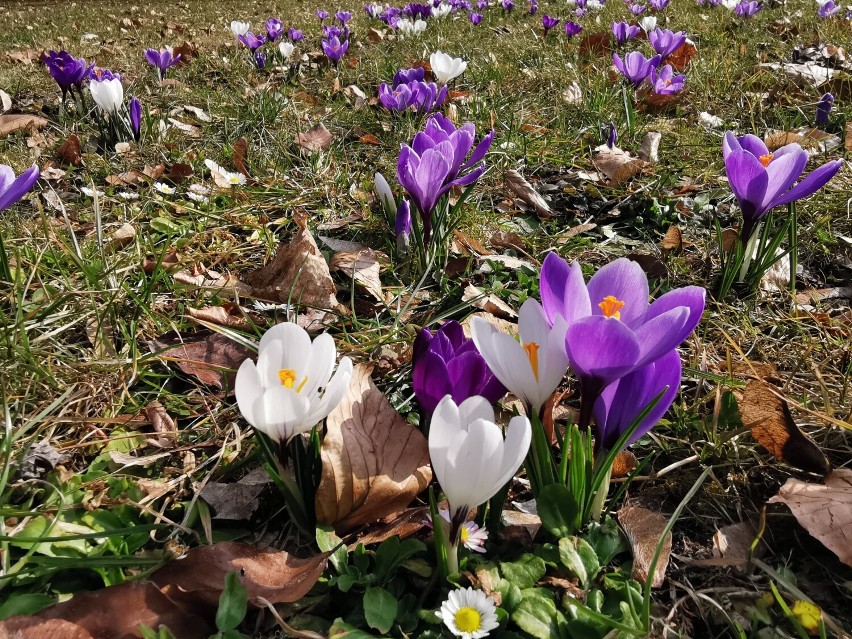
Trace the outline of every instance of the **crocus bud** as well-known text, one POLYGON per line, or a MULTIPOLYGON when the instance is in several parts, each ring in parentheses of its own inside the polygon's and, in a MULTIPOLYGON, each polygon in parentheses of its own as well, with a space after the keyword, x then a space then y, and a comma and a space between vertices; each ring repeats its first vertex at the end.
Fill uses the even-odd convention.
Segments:
POLYGON ((380 203, 385 214, 389 222, 394 220, 397 213, 397 206, 389 184, 381 173, 377 172, 374 177, 374 188, 375 194, 380 203))
POLYGON ((823 126, 829 123, 829 116, 832 109, 835 98, 831 93, 826 93, 821 98, 816 110, 816 126, 823 126))
POLYGON ((395 234, 399 242, 400 237, 405 237, 407 244, 407 240, 411 233, 412 227, 412 221, 410 211, 410 205, 407 199, 403 199, 397 208, 395 219, 395 234))
POLYGON ((608 148, 611 149, 616 146, 617 140, 617 131, 614 123, 610 122, 608 129, 608 134, 606 143, 608 148))
POLYGON ((137 98, 133 97, 130 101, 129 106, 129 113, 132 133, 133 133, 134 140, 139 141, 141 136, 141 123, 142 109, 141 104, 137 98))

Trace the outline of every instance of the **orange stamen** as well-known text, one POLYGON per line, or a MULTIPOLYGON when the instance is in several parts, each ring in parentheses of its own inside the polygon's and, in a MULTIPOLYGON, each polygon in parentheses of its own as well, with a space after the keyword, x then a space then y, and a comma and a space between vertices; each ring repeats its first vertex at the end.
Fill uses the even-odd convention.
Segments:
POLYGON ((774 154, 770 153, 768 153, 759 157, 759 160, 764 167, 767 167, 774 158, 774 154))
POLYGON ((534 342, 529 342, 529 343, 522 345, 527 354, 534 375, 537 383, 539 380, 539 370, 538 353, 540 346, 534 342))
POLYGON ((620 310, 626 303, 611 295, 604 298, 598 305, 606 318, 614 318, 620 320, 620 310))

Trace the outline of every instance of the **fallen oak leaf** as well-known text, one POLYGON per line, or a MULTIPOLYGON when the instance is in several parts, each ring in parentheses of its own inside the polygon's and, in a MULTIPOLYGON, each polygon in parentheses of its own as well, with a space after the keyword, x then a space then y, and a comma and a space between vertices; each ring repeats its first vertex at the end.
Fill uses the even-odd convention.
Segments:
POLYGON ((823 475, 828 474, 831 470, 829 461, 816 444, 801 432, 793 419, 786 401, 776 395, 769 384, 761 380, 752 380, 747 385, 739 402, 739 413, 744 426, 750 429, 753 438, 776 458, 801 470, 823 475))
POLYGON ((501 319, 511 319, 517 317, 517 313, 507 304, 502 300, 493 294, 487 294, 472 284, 469 284, 463 292, 462 301, 468 302, 474 306, 501 319))
POLYGON ((152 582, 161 587, 168 596, 174 593, 189 593, 211 605, 217 605, 228 573, 236 571, 242 584, 246 587, 250 604, 260 607, 262 598, 274 603, 288 603, 298 601, 311 590, 326 568, 331 551, 318 554, 305 558, 298 558, 287 552, 232 542, 224 542, 211 545, 192 548, 183 558, 173 561, 154 573, 151 578, 152 582))
POLYGON ((846 565, 852 567, 852 469, 840 468, 827 475, 824 485, 805 482, 795 478, 789 478, 776 495, 769 499, 767 503, 782 503, 788 506, 799 523, 814 537, 835 554, 846 565))
POLYGON ((162 338, 155 339, 151 343, 159 358, 175 362, 184 373, 194 377, 203 384, 219 389, 226 387, 233 390, 237 370, 244 360, 252 357, 256 354, 244 345, 218 333, 213 333, 199 339, 177 343, 170 343, 162 338))
POLYGON ((334 411, 327 417, 327 431, 321 448, 322 474, 315 500, 317 521, 331 525, 341 534, 361 524, 371 523, 400 511, 407 507, 414 497, 427 487, 432 477, 426 438, 400 415, 371 380, 372 366, 361 364, 355 366, 347 393, 334 411))
POLYGON ((333 139, 331 134, 322 122, 316 125, 307 131, 298 133, 295 139, 296 144, 307 151, 318 152, 327 150, 331 145, 333 139))
POLYGON ((29 130, 33 131, 42 129, 49 124, 48 120, 38 116, 26 114, 4 114, 0 116, 0 139, 13 133, 24 130, 29 130))
MULTIPOLYGON (((640 506, 625 505, 617 513, 618 521, 629 540, 633 555, 633 564, 631 576, 644 585, 649 577, 648 571, 652 562, 658 544, 667 525, 667 520, 659 513, 640 506)), ((666 536, 652 579, 652 587, 657 588, 662 586, 671 553, 672 535, 670 531, 666 536)))

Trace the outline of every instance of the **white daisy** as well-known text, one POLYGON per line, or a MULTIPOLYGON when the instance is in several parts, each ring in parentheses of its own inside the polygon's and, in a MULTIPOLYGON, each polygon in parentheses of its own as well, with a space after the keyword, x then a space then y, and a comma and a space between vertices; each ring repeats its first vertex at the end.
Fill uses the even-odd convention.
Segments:
MULTIPOLYGON (((488 531, 482 528, 472 521, 467 521, 461 526, 459 540, 464 547, 471 551, 481 553, 485 553, 485 544, 488 539, 488 531)), ((449 524, 451 521, 450 512, 445 508, 439 508, 439 515, 449 524)), ((427 513, 425 522, 427 526, 432 526, 431 516, 427 513)))
POLYGON ((187 197, 193 201, 201 203, 208 203, 209 199, 207 196, 197 193, 190 191, 187 192, 187 197))
POLYGON ((199 184, 191 184, 188 190, 193 193, 200 195, 208 195, 212 191, 209 187, 199 184))
POLYGON ((115 193, 120 198, 126 200, 134 200, 139 199, 140 196, 137 193, 125 191, 115 193))
POLYGON ((483 591, 470 588, 457 589, 450 592, 447 599, 436 614, 444 623, 453 634, 464 639, 479 639, 486 636, 499 626, 496 614, 496 607, 492 599, 487 596, 483 591))
POLYGON ((88 197, 103 197, 105 194, 102 190, 94 190, 88 187, 81 187, 81 192, 88 197))
POLYGON ((168 195, 172 195, 176 192, 176 188, 161 182, 154 182, 153 186, 155 190, 162 194, 168 195))

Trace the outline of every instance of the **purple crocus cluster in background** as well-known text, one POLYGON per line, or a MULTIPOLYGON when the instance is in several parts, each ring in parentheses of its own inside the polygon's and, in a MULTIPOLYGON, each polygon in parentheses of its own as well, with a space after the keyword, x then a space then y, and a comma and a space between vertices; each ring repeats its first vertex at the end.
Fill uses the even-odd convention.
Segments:
POLYGON ((435 82, 425 82, 425 70, 419 67, 411 69, 401 70, 395 74, 391 87, 384 83, 379 86, 378 94, 380 102, 390 111, 405 111, 411 109, 424 113, 433 111, 440 107, 446 98, 448 90, 446 86, 439 89, 435 82))
POLYGON ((83 85, 89 78, 95 63, 87 64, 86 58, 75 58, 68 52, 63 50, 58 52, 52 50, 43 55, 42 59, 49 72, 61 90, 63 102, 69 93, 77 93, 81 99, 83 95, 83 85))
MULTIPOLYGON (((648 40, 657 55, 647 59, 639 50, 631 52, 622 57, 613 52, 613 62, 617 70, 637 89, 647 80, 654 93, 661 95, 669 95, 677 93, 685 87, 685 75, 676 75, 672 66, 668 64, 661 66, 665 59, 680 48, 687 40, 685 32, 673 32, 667 29, 657 28, 648 32, 648 40)), ((623 38, 633 37, 631 27, 625 23, 613 23, 613 33, 619 43, 623 38)), ((633 35, 637 35, 641 28, 635 25, 633 35)))
POLYGON ((171 67, 176 65, 182 59, 180 54, 174 55, 170 46, 159 50, 153 49, 146 49, 144 54, 146 61, 157 70, 159 80, 162 81, 165 77, 166 73, 171 67))

